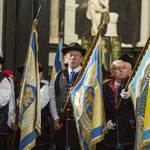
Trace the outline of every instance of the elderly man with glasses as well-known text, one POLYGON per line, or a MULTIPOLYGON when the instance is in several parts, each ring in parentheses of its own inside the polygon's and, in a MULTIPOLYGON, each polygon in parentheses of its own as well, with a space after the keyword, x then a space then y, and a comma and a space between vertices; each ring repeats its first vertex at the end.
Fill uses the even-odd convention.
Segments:
POLYGON ((129 77, 128 78, 129 71, 128 73, 127 63, 121 60, 115 60, 111 65, 111 73, 113 77, 114 78, 108 81, 103 84, 103 95, 106 117, 108 132, 105 136, 103 142, 105 146, 105 149, 110 150, 132 150, 134 149, 135 129, 135 121, 134 110, 132 102, 129 93, 124 91, 126 85, 129 77), (121 99, 121 102, 118 108, 118 105, 121 99), (116 108, 118 109, 117 114, 116 112, 116 108))
POLYGON ((59 118, 61 115, 70 91, 72 88, 78 74, 81 69, 82 66, 81 65, 83 58, 84 57, 86 53, 86 49, 82 48, 78 43, 74 42, 72 42, 66 47, 62 48, 62 52, 65 58, 67 63, 67 67, 63 69, 59 72, 56 74, 55 83, 55 91, 56 99, 56 103, 55 105, 55 101, 51 101, 51 114, 54 121, 54 126, 55 130, 58 130, 55 142, 56 150, 80 150, 80 146, 76 128, 76 125, 73 113, 73 109, 71 104, 70 102, 67 111, 65 112, 65 116, 62 122, 62 124, 61 126, 58 124, 59 118), (57 112, 55 111, 56 109, 57 111, 57 112))

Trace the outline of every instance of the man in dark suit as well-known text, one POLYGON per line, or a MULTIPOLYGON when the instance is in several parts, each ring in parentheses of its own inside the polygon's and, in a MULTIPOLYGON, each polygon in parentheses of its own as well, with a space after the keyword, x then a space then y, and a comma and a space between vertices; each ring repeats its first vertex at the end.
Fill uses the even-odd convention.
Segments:
MULTIPOLYGON (((113 77, 112 79, 108 81, 103 84, 103 95, 105 111, 106 115, 107 127, 109 130, 107 134, 106 134, 103 142, 105 146, 105 149, 110 150, 132 150, 134 149, 135 129, 135 121, 134 110, 131 98, 129 93, 124 91, 126 85, 129 78, 128 76, 127 63, 121 60, 116 60, 112 63, 111 68, 111 73, 113 77), (122 101, 116 115, 116 108, 122 97, 122 101)), ((100 150, 101 148, 98 149, 98 146, 97 149, 100 150)))
POLYGON ((66 149, 71 150, 80 150, 80 146, 77 133, 75 121, 73 115, 73 109, 70 103, 66 112, 65 117, 62 123, 62 126, 58 125, 59 117, 61 114, 67 99, 68 95, 77 76, 77 75, 81 68, 81 64, 83 57, 84 55, 85 57, 86 50, 81 47, 78 43, 72 42, 74 43, 70 43, 67 47, 62 48, 62 52, 67 62, 68 66, 60 71, 61 72, 57 73, 55 80, 55 87, 56 101, 56 105, 51 104, 51 114, 54 121, 54 126, 55 130, 58 130, 55 142, 56 150, 62 150, 66 149), (54 107, 56 108, 57 112, 55 111, 54 113, 54 107))

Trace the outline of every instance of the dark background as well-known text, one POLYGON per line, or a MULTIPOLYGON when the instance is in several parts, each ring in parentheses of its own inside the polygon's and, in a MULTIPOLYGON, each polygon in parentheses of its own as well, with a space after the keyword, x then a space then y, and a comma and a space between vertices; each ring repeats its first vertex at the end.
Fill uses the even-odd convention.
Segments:
MULTIPOLYGON (((44 70, 44 75, 47 80, 49 76, 48 56, 49 52, 56 50, 57 46, 57 43, 49 43, 50 23, 50 0, 3 0, 4 4, 3 17, 4 18, 3 23, 3 35, 2 48, 5 61, 6 61, 2 69, 10 69, 14 71, 17 80, 22 77, 17 71, 17 67, 22 66, 25 60, 26 56, 27 49, 33 21, 35 19, 39 6, 41 6, 41 10, 38 17, 38 26, 37 26, 39 46, 39 61, 43 64, 44 70)), ((141 4, 141 0, 110 0, 109 4, 110 8, 110 12, 115 12, 119 14, 118 25, 117 32, 120 37, 122 42, 127 44, 131 44, 135 47, 132 48, 122 49, 122 52, 126 52, 130 53, 134 52, 134 56, 137 53, 136 44, 140 39, 140 26, 141 4)), ((76 26, 75 31, 78 35, 80 39, 83 36, 90 36, 91 21, 86 18, 87 0, 76 0, 76 3, 79 4, 76 11, 76 26)), ((59 10, 60 8, 59 17, 59 29, 61 23, 64 18, 64 9, 65 7, 64 0, 59 0, 59 10)), ((101 35, 103 36, 106 31, 105 27, 101 35)))
POLYGON ((49 36, 50 8, 50 1, 48 0, 4 0, 4 13, 3 19, 4 17, 3 23, 4 21, 3 28, 3 46, 2 48, 5 61, 4 68, 13 70, 15 74, 16 79, 18 79, 22 76, 17 72, 17 67, 22 66, 24 63, 28 46, 29 40, 30 35, 33 21, 36 17, 39 6, 41 6, 41 10, 38 17, 38 24, 37 29, 38 33, 39 49, 39 61, 42 62, 44 68, 44 73, 47 78, 48 71, 47 66, 48 68, 48 63, 49 41, 49 36))

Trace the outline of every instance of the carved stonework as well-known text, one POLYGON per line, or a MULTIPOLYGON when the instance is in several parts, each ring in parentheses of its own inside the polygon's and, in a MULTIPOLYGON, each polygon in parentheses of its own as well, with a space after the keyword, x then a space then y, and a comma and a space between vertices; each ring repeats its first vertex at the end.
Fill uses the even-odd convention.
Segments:
POLYGON ((107 30, 105 36, 118 36, 117 31, 117 26, 118 18, 118 14, 116 13, 111 12, 110 14, 109 12, 110 17, 110 21, 108 25, 107 26, 107 30))
POLYGON ((78 40, 78 36, 79 35, 75 34, 75 23, 76 13, 76 9, 78 6, 79 5, 75 3, 75 0, 66 0, 65 3, 65 17, 64 32, 64 36, 65 44, 69 44, 70 42, 78 40))
POLYGON ((58 43, 58 37, 59 23, 59 0, 51 0, 51 7, 50 11, 51 9, 50 14, 50 40, 49 38, 50 42, 51 43, 58 43))
POLYGON ((138 47, 142 46, 142 48, 145 44, 149 36, 150 32, 150 0, 142 0, 141 11, 141 20, 140 35, 140 40, 137 44, 137 46, 140 46, 138 47))

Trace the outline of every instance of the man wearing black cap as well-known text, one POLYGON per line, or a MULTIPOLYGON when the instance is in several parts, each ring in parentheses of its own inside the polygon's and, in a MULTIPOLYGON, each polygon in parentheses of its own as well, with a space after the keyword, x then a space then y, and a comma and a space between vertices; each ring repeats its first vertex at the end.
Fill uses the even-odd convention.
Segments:
POLYGON ((0 149, 3 150, 7 150, 8 148, 7 141, 8 143, 8 138, 11 133, 11 128, 8 126, 7 121, 8 121, 9 103, 11 95, 11 85, 6 76, 1 72, 2 64, 5 62, 3 58, 0 55, 0 139, 1 147, 0 149))
POLYGON ((112 62, 111 67, 111 73, 113 77, 111 80, 106 81, 103 85, 103 96, 106 119, 107 122, 106 127, 108 128, 108 132, 104 137, 103 143, 105 144, 104 148, 102 148, 102 143, 97 144, 97 150, 132 150, 134 149, 135 131, 135 125, 136 121, 135 118, 134 109, 131 98, 129 92, 125 91, 125 88, 128 81, 129 77, 128 78, 129 73, 126 62, 125 62, 121 60, 116 60, 112 62))
POLYGON ((70 43, 69 46, 62 48, 62 52, 68 64, 68 66, 60 71, 61 72, 57 73, 55 80, 55 88, 56 100, 56 105, 54 104, 55 102, 52 101, 50 107, 51 105, 51 114, 54 121, 54 126, 55 130, 58 130, 55 142, 56 150, 65 150, 63 149, 72 150, 80 150, 80 146, 77 133, 76 126, 73 114, 73 109, 70 102, 68 109, 65 113, 65 116, 61 126, 58 123, 59 117, 61 114, 65 104, 70 90, 77 76, 77 75, 81 68, 81 64, 83 57, 84 55, 85 57, 86 50, 81 47, 78 43, 74 42, 72 43, 70 43), (57 113, 56 111, 57 108, 57 113))
POLYGON ((129 55, 125 53, 119 57, 118 60, 122 60, 126 62, 130 63, 132 68, 131 68, 133 71, 135 64, 135 59, 129 55))

